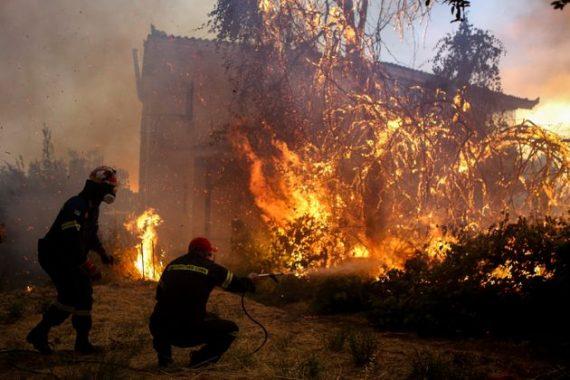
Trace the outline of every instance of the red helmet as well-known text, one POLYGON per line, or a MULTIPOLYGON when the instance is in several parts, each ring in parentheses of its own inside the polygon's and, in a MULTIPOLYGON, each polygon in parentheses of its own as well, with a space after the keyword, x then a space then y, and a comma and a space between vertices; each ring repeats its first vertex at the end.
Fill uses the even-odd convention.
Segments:
POLYGON ((116 195, 118 183, 116 172, 116 170, 110 167, 106 166, 101 166, 94 169, 91 173, 89 177, 89 181, 95 183, 102 193, 101 195, 104 202, 110 204, 114 202, 116 195))
POLYGON ((216 247, 212 246, 211 242, 206 238, 204 237, 195 237, 189 244, 188 248, 188 252, 196 251, 200 251, 204 252, 209 253, 217 252, 218 251, 216 247))
POLYGON ((107 184, 113 186, 117 186, 118 184, 117 176, 116 170, 111 167, 107 166, 99 166, 92 171, 88 179, 99 184, 107 184))

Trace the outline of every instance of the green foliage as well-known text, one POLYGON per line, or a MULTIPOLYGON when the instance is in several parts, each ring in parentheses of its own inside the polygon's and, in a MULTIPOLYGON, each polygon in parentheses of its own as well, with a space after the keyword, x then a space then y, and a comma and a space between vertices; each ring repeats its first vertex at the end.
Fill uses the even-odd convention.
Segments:
POLYGON ((284 228, 275 226, 271 229, 272 241, 270 249, 270 255, 271 261, 275 267, 283 267, 293 271, 310 268, 319 267, 323 267, 329 258, 329 253, 334 250, 335 243, 331 229, 328 224, 309 215, 304 215, 288 223, 284 228), (317 245, 321 248, 321 252, 314 252, 317 245))
POLYGON ((554 9, 558 9, 563 10, 566 5, 570 4, 570 0, 554 0, 556 1, 552 1, 551 4, 552 5, 554 9))
POLYGON ((210 19, 209 24, 211 32, 215 32, 218 40, 223 41, 247 41, 256 36, 256 32, 263 27, 262 18, 258 11, 258 4, 257 0, 218 0, 213 10, 209 15, 210 19))
POLYGON ((569 266, 570 262, 570 227, 566 221, 549 218, 533 222, 522 218, 514 223, 504 222, 490 228, 487 232, 473 235, 462 233, 445 258, 440 262, 430 262, 425 255, 419 254, 407 262, 402 270, 393 270, 373 286, 370 296, 371 300, 370 321, 380 328, 414 330, 424 334, 467 335, 480 335, 491 333, 495 335, 524 336, 529 338, 568 341, 570 334, 568 323, 569 313, 558 305, 570 296, 569 266), (498 275, 497 268, 508 268, 510 276, 498 275))
MULTIPOLYGON (((560 306, 570 295, 570 226, 567 220, 548 218, 531 221, 521 218, 514 222, 504 221, 481 233, 455 232, 457 241, 441 261, 430 259, 425 253, 419 252, 405 263, 403 268, 389 271, 378 281, 355 275, 317 275, 300 278, 289 276, 280 277, 278 284, 268 280, 260 283, 255 299, 266 304, 282 306, 295 302, 307 302, 313 311, 324 314, 347 313, 366 311, 372 324, 382 329, 415 331, 424 335, 484 336, 488 334, 507 337, 520 337, 540 343, 554 344, 555 350, 570 341, 569 310, 560 306), (508 268, 508 276, 501 275, 497 268, 508 268)), ((328 346, 331 351, 342 350, 346 338, 340 330, 329 339, 328 346)))
POLYGON ((367 310, 368 297, 371 280, 357 275, 332 275, 319 275, 303 277, 287 276, 279 277, 277 283, 270 280, 261 282, 257 285, 257 292, 253 297, 258 301, 269 305, 280 306, 298 302, 304 302, 308 303, 312 311, 321 314, 353 313, 367 310))
POLYGON ((483 87, 497 91, 501 91, 501 81, 499 67, 501 56, 505 54, 505 50, 503 44, 489 32, 474 27, 466 21, 462 21, 458 30, 455 34, 448 34, 437 43, 437 52, 434 58, 433 72, 440 77, 450 79, 461 86, 469 84, 483 87))
MULTIPOLYGON (((442 3, 450 7, 451 13, 454 17, 453 22, 460 21, 464 21, 467 9, 471 6, 471 0, 438 0, 442 3)), ((570 4, 570 0, 554 0, 556 1, 551 1, 551 5, 554 9, 558 9, 563 10, 566 5, 570 4)), ((511 5, 511 7, 522 7, 527 6, 521 2, 517 2, 517 5, 511 5)), ((432 0, 425 0, 425 5, 429 7, 432 2, 432 0)))
POLYGON ((252 272, 266 272, 271 270, 274 266, 269 257, 265 254, 266 250, 259 244, 259 239, 255 239, 251 231, 242 220, 234 219, 232 222, 232 233, 230 241, 230 248, 231 252, 230 259, 232 268, 237 272, 245 275, 252 272))
POLYGON ((366 309, 368 288, 370 281, 362 276, 355 275, 327 276, 320 278, 316 278, 317 285, 314 291, 314 296, 311 303, 312 308, 316 313, 326 314, 345 313, 362 311, 366 309))
POLYGON ((293 276, 284 276, 279 278, 278 282, 276 283, 270 280, 262 281, 257 284, 257 290, 253 297, 256 300, 265 304, 275 306, 281 306, 302 301, 310 301, 313 296, 314 286, 309 278, 300 278, 293 276))
POLYGON ((349 350, 352 357, 353 362, 356 366, 361 367, 373 362, 378 345, 378 343, 374 334, 370 334, 359 332, 350 335, 348 340, 349 346, 349 350))

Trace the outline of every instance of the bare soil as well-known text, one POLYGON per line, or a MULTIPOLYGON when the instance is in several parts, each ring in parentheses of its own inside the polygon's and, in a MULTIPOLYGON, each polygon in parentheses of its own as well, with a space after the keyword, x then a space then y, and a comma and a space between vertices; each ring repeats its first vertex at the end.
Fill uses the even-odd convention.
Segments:
POLYGON ((175 368, 164 371, 158 369, 147 324, 154 302, 155 283, 118 281, 95 286, 94 324, 92 334, 93 342, 104 347, 105 354, 82 356, 72 353, 74 334, 69 320, 51 332, 50 338, 57 353, 50 356, 43 356, 33 351, 25 341, 26 334, 40 318, 40 312, 54 297, 54 290, 49 286, 0 294, 0 377, 9 379, 20 378, 187 378, 210 379, 280 378, 285 379, 310 378, 338 379, 343 378, 399 379, 417 376, 418 370, 444 363, 452 366, 458 378, 560 378, 562 368, 545 359, 539 359, 530 355, 529 344, 484 340, 448 340, 422 339, 413 335, 379 332, 370 328, 363 316, 313 316, 303 312, 302 306, 282 309, 262 305, 251 300, 245 300, 251 314, 266 326, 270 334, 268 343, 256 355, 249 355, 263 340, 263 332, 243 314, 238 295, 215 291, 210 300, 209 309, 222 317, 236 321, 240 327, 238 339, 219 363, 201 370, 192 370, 185 367, 190 349, 174 349, 175 368), (378 344, 367 365, 355 366, 348 343, 340 352, 334 351, 328 342, 340 331, 364 334, 377 340, 378 344))

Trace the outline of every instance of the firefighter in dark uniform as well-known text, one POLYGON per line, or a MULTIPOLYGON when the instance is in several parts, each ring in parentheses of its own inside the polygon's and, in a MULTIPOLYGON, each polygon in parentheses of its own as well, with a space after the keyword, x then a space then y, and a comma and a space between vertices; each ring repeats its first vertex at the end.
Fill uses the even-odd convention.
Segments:
POLYGON ((233 321, 225 320, 206 312, 206 305, 210 294, 214 287, 219 286, 228 291, 241 293, 256 290, 253 281, 247 277, 238 277, 222 266, 215 263, 213 254, 216 250, 206 238, 195 238, 189 244, 188 253, 176 259, 167 265, 157 287, 155 308, 151 316, 149 328, 153 337, 153 346, 158 356, 159 366, 167 366, 172 363, 171 346, 190 347, 205 344, 202 348, 192 354, 190 366, 195 368, 205 364, 217 362, 234 340, 238 327, 233 321))
POLYGON ((98 237, 98 225, 99 207, 101 202, 112 203, 115 198, 117 187, 116 171, 110 167, 102 166, 93 170, 83 189, 78 195, 71 198, 65 203, 45 237, 38 242, 38 257, 40 265, 49 275, 57 290, 57 300, 44 312, 42 320, 28 334, 27 339, 40 353, 48 354, 52 352, 48 342, 48 334, 50 329, 61 324, 71 315, 72 324, 76 332, 75 351, 82 353, 93 353, 101 350, 90 343, 89 334, 92 324, 91 314, 92 302, 92 288, 91 281, 101 278, 101 273, 88 258, 88 253, 92 250, 98 253, 103 263, 109 265, 113 264, 113 257, 105 251, 98 237))

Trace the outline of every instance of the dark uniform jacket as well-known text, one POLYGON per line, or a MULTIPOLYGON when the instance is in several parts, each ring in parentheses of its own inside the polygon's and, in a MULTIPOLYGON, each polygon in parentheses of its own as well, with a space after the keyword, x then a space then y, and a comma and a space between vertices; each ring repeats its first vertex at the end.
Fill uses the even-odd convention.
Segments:
POLYGON ((93 250, 99 253, 104 253, 104 249, 98 237, 98 228, 99 206, 88 200, 88 198, 80 193, 80 194, 69 199, 63 206, 47 234, 39 243, 39 261, 43 268, 75 268, 85 263, 87 259, 88 251, 93 250))
POLYGON ((172 261, 165 269, 157 287, 155 308, 151 319, 153 324, 169 325, 169 327, 199 325, 204 319, 206 315, 206 305, 210 294, 214 287, 219 286, 229 291, 236 292, 254 291, 254 286, 250 278, 240 278, 224 267, 196 254, 186 254, 172 261))

